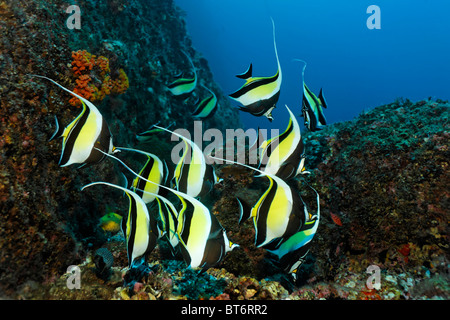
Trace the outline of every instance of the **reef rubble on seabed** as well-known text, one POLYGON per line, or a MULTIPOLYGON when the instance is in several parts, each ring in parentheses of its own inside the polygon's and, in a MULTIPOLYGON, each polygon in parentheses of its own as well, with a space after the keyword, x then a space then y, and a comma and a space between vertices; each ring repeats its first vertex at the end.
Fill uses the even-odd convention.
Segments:
MULTIPOLYGON (((285 275, 277 272, 264 252, 256 248, 233 250, 217 268, 211 268, 202 274, 187 268, 182 260, 164 260, 164 245, 154 250, 150 258, 151 273, 139 282, 123 287, 126 270, 126 255, 122 236, 118 233, 104 245, 114 256, 115 264, 109 269, 107 278, 100 279, 92 251, 79 266, 80 289, 69 289, 74 273, 67 273, 44 284, 29 281, 18 288, 18 299, 65 299, 202 300, 405 300, 445 300, 450 298, 450 287, 448 237, 448 177, 449 102, 428 100, 416 102, 401 99, 393 103, 375 108, 350 121, 331 125, 319 132, 306 134, 309 168, 313 177, 310 182, 323 196, 321 205, 324 218, 307 259, 298 276, 303 280, 298 287, 291 285, 285 275), (355 179, 360 179, 356 187, 355 179)), ((214 205, 213 211, 218 214, 225 227, 237 219, 235 205, 225 184, 224 190, 213 190, 221 195, 214 205), (227 222, 226 215, 233 217, 227 222)), ((229 179, 235 179, 237 188, 253 183, 248 172, 224 165, 217 173, 227 174, 229 179)), ((239 228, 228 228, 231 238, 238 243, 248 241, 248 229, 252 227, 249 221, 239 228)))

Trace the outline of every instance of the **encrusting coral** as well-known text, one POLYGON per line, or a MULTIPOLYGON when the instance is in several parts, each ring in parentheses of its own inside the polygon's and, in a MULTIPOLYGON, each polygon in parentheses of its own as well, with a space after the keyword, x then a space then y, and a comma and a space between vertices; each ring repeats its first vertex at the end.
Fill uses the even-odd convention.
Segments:
MULTIPOLYGON (((72 91, 93 102, 101 102, 108 94, 117 95, 125 93, 129 86, 129 80, 123 68, 111 71, 108 58, 103 56, 95 56, 85 50, 73 51, 72 56, 73 60, 71 64, 75 78, 76 86, 72 91)), ((80 99, 73 97, 69 101, 70 105, 77 106, 81 105, 80 99)))

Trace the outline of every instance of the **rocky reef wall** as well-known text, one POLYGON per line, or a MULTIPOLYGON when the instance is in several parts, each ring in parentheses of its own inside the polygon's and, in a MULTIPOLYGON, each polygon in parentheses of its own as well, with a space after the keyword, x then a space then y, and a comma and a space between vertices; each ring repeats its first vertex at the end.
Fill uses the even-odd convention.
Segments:
POLYGON ((449 103, 441 100, 426 100, 414 103, 406 99, 400 99, 390 104, 381 106, 362 114, 353 121, 338 123, 305 137, 308 166, 312 171, 309 182, 321 193, 322 219, 317 236, 316 244, 312 250, 316 265, 315 276, 334 280, 345 269, 362 272, 371 265, 376 265, 383 270, 395 271, 399 274, 407 270, 420 275, 440 274, 448 279, 449 255, 449 181, 449 103))
MULTIPOLYGON (((58 167, 62 141, 47 142, 55 130, 55 114, 64 126, 68 124, 81 112, 81 107, 72 105, 70 95, 46 80, 30 77, 29 74, 43 75, 53 79, 69 89, 88 94, 108 122, 117 146, 138 146, 134 136, 158 121, 164 127, 174 122, 176 128, 188 128, 192 126, 191 105, 170 95, 165 86, 177 73, 189 71, 190 65, 182 51, 190 55, 196 67, 199 81, 215 91, 219 100, 218 116, 206 121, 202 125, 221 129, 241 126, 236 110, 230 106, 213 79, 206 60, 193 48, 186 30, 182 12, 170 0, 162 1, 76 1, 81 10, 81 25, 79 29, 69 29, 66 23, 73 11, 65 12, 70 4, 65 1, 42 1, 38 0, 22 2, 6 0, 0 2, 0 237, 0 290, 6 297, 28 282, 51 282, 55 276, 65 272, 68 266, 79 263, 85 256, 86 249, 103 240, 97 220, 107 212, 106 203, 114 203, 110 190, 96 190, 95 197, 80 193, 80 187, 94 179, 118 182, 113 165, 107 161, 93 167, 77 170, 71 167, 58 167)), ((170 141, 168 137, 161 140, 153 152, 166 152, 170 141)))
MULTIPOLYGON (((198 277, 193 272, 179 267, 183 263, 161 259, 164 248, 159 246, 150 257, 155 270, 145 284, 139 283, 132 298, 122 285, 123 269, 127 266, 126 250, 121 238, 106 242, 107 234, 98 226, 99 218, 110 211, 127 212, 127 200, 117 201, 121 194, 105 188, 94 188, 89 192, 80 192, 80 187, 96 179, 121 184, 116 165, 107 160, 95 166, 79 169, 58 166, 61 149, 61 141, 48 142, 55 129, 54 115, 66 126, 81 111, 70 95, 44 79, 32 78, 29 74, 46 75, 68 88, 90 96, 108 122, 117 146, 138 147, 166 157, 171 147, 169 136, 162 134, 148 143, 139 143, 134 136, 158 121, 163 127, 172 124, 179 128, 192 128, 189 103, 171 96, 164 86, 177 75, 190 70, 184 52, 191 56, 196 66, 200 82, 214 89, 219 99, 218 115, 204 122, 204 128, 236 128, 240 126, 237 111, 232 108, 214 81, 206 61, 192 46, 181 13, 171 1, 78 1, 81 11, 81 29, 67 29, 68 5, 65 1, 36 1, 20 2, 9 0, 0 3, 0 297, 60 299, 178 299, 182 298, 197 299, 372 299, 449 298, 449 169, 449 103, 441 100, 411 101, 402 99, 364 113, 352 121, 330 125, 316 133, 304 133, 306 165, 311 175, 299 177, 298 188, 302 193, 305 180, 320 193, 321 221, 306 261, 299 272, 299 283, 295 287, 271 261, 267 252, 254 246, 254 230, 251 220, 238 227, 239 210, 235 195, 245 196, 246 200, 257 200, 267 185, 253 177, 253 171, 225 164, 216 168, 224 183, 216 186, 208 203, 227 231, 228 237, 242 247, 229 253, 221 265, 198 277), (104 281, 95 274, 92 253, 107 242, 108 250, 115 256, 110 281, 104 281), (81 266, 84 286, 80 291, 67 290, 65 271, 69 265, 81 266), (377 266, 382 272, 382 288, 374 291, 366 286, 368 266, 377 266)), ((141 158, 123 155, 135 169, 142 165, 141 158)), ((315 201, 306 194, 301 195, 309 202, 315 201)))

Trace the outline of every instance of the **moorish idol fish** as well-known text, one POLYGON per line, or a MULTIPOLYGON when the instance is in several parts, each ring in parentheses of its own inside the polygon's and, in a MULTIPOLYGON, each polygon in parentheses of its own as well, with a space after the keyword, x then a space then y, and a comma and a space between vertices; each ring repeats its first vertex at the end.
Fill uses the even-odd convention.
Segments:
MULTIPOLYGON (((170 247, 172 254, 175 254, 175 250, 179 242, 177 233, 178 219, 179 214, 173 203, 166 198, 160 194, 156 194, 148 192, 143 190, 137 189, 137 191, 141 192, 149 196, 153 196, 157 200, 159 208, 159 221, 157 221, 159 230, 161 230, 162 236, 166 236, 167 239, 171 247, 170 247)), ((148 181, 148 183, 154 184, 157 188, 161 188, 164 186, 158 185, 153 182, 148 181)), ((141 179, 138 175, 137 178, 141 179)))
POLYGON ((81 112, 67 127, 63 128, 55 115, 56 125, 56 129, 50 140, 61 137, 63 138, 62 149, 59 165, 63 167, 73 164, 81 164, 80 167, 101 162, 106 157, 101 153, 94 149, 97 148, 112 154, 118 151, 113 145, 113 141, 111 133, 105 120, 97 108, 91 102, 86 99, 62 86, 50 78, 38 75, 30 75, 32 76, 47 79, 79 99, 82 103, 83 108, 81 112))
POLYGON ((217 97, 213 91, 202 85, 202 87, 209 91, 211 94, 206 98, 201 101, 200 102, 192 114, 193 119, 205 119, 210 117, 213 116, 217 109, 218 100, 217 97))
MULTIPOLYGON (((147 161, 139 173, 139 175, 144 177, 149 180, 159 185, 166 183, 163 180, 167 179, 168 171, 167 166, 160 158, 153 154, 143 151, 137 149, 118 147, 117 150, 122 150, 135 152, 143 154, 147 156, 147 161)), ((146 204, 150 203, 155 200, 155 196, 152 194, 159 194, 159 188, 157 185, 149 183, 146 181, 136 177, 133 181, 130 189, 138 194, 143 200, 146 204)))
POLYGON ((180 210, 178 229, 178 233, 181 245, 180 247, 184 260, 190 267, 206 269, 215 265, 221 262, 227 252, 233 249, 236 245, 229 241, 224 230, 218 221, 215 215, 213 215, 205 205, 198 200, 186 194, 173 190, 172 191, 178 195, 183 204, 183 209, 180 210))
POLYGON ((302 200, 297 192, 291 188, 280 178, 274 175, 259 170, 243 164, 228 160, 211 157, 213 158, 247 167, 258 172, 269 179, 270 183, 269 187, 264 193, 253 207, 247 204, 242 200, 237 198, 240 208, 240 223, 252 217, 256 233, 255 236, 255 246, 262 247, 276 248, 284 239, 288 238, 297 232, 304 223, 305 217, 302 211, 302 200))
POLYGON ((322 127, 326 125, 326 119, 324 115, 323 108, 327 108, 327 104, 321 88, 319 95, 319 99, 304 83, 304 90, 303 101, 302 114, 305 120, 305 126, 311 131, 317 131, 322 129, 322 127))
POLYGON ((233 99, 242 104, 239 108, 242 111, 250 113, 256 116, 266 116, 271 121, 273 120, 272 111, 274 109, 279 98, 282 79, 282 75, 281 68, 278 56, 275 38, 275 25, 272 19, 273 31, 273 36, 274 46, 278 67, 276 74, 270 77, 252 77, 252 66, 251 64, 245 73, 236 76, 247 81, 240 89, 229 95, 233 99))
MULTIPOLYGON (((181 246, 181 250, 184 258, 188 265, 193 268, 208 268, 215 260, 218 264, 226 253, 238 246, 230 241, 226 238, 225 230, 221 227, 219 222, 214 221, 216 218, 202 202, 187 194, 161 185, 159 186, 166 189, 177 195, 184 207, 179 211, 177 233, 181 246), (223 247, 218 246, 218 244, 223 245, 223 247)), ((144 177, 140 176, 121 160, 114 156, 108 154, 108 156, 118 161, 133 174, 146 181, 144 177)))
POLYGON ((197 84, 197 77, 196 70, 191 58, 190 58, 188 54, 183 51, 181 51, 185 54, 189 61, 192 67, 194 75, 193 78, 179 78, 174 81, 168 85, 167 86, 167 87, 172 94, 176 96, 185 96, 190 93, 194 90, 197 84))
POLYGON ((193 197, 201 197, 210 191, 215 183, 220 182, 216 175, 213 167, 207 164, 203 153, 199 147, 191 140, 177 133, 161 127, 155 126, 183 139, 185 146, 182 156, 175 169, 172 181, 176 189, 193 197))
MULTIPOLYGON (((145 131, 141 133, 136 135, 136 139, 141 142, 143 142, 149 140, 150 137, 158 133, 163 131, 164 130, 154 127, 158 125, 159 125, 160 122, 156 122, 158 123, 152 125, 145 131)), ((174 122, 173 122, 166 127, 167 129, 174 125, 176 123, 174 122)))
POLYGON ((316 194, 317 210, 316 215, 312 216, 308 211, 305 203, 303 203, 305 216, 305 222, 299 231, 288 238, 280 245, 276 249, 270 250, 270 248, 265 248, 274 255, 276 255, 281 265, 284 265, 285 271, 291 274, 296 281, 297 277, 297 271, 301 265, 303 263, 311 245, 311 241, 315 235, 320 221, 320 204, 319 195, 315 189, 308 185, 316 194))
MULTIPOLYGON (((183 258, 190 267, 196 269, 196 268, 207 269, 216 265, 221 262, 227 253, 238 246, 229 241, 223 228, 220 224, 215 215, 211 213, 207 207, 198 200, 184 193, 171 189, 167 188, 179 198, 182 204, 182 208, 178 213, 177 219, 169 218, 170 228, 176 227, 177 240, 173 236, 173 229, 170 229, 169 240, 173 249, 179 242, 183 258)), ((173 206, 168 209, 172 212, 175 210, 173 206)), ((165 198, 158 196, 157 199, 166 200, 165 198)), ((166 204, 171 204, 167 200, 166 204)), ((166 223, 166 228, 169 227, 166 223)))
POLYGON ((263 146, 264 148, 259 169, 266 173, 278 176, 285 181, 301 173, 306 173, 304 166, 304 145, 302 139, 300 127, 294 115, 286 104, 290 117, 287 129, 280 135, 267 141, 263 146))
POLYGON ((177 232, 178 226, 178 217, 179 215, 177 210, 173 204, 169 200, 164 197, 160 195, 155 195, 159 208, 159 212, 160 220, 162 225, 160 229, 163 231, 170 245, 170 248, 173 255, 175 254, 175 248, 179 245, 179 240, 177 232))
POLYGON ((129 267, 138 266, 147 260, 147 258, 156 245, 158 239, 162 234, 157 225, 156 220, 151 218, 146 205, 142 198, 132 191, 114 184, 99 181, 88 184, 81 188, 81 191, 88 187, 101 184, 113 187, 121 190, 126 193, 129 199, 129 210, 127 218, 122 219, 122 228, 126 242, 129 267))

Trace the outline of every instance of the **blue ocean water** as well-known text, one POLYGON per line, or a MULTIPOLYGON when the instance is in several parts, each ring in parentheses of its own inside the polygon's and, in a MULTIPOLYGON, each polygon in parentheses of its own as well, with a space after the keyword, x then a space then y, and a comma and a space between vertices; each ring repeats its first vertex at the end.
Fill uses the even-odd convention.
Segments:
POLYGON ((415 101, 429 98, 450 99, 450 24, 448 17, 450 10, 450 0, 348 0, 342 1, 320 0, 174 0, 186 13, 187 29, 192 38, 194 47, 203 54, 208 61, 215 78, 226 94, 232 93, 244 83, 234 75, 244 72, 253 62, 253 76, 270 76, 276 73, 277 67, 273 46, 271 16, 276 24, 276 38, 283 76, 280 99, 273 113, 275 120, 271 123, 264 117, 260 118, 241 112, 241 117, 245 127, 255 127, 284 129, 287 124, 288 113, 283 105, 287 104, 299 116, 301 105, 301 77, 302 63, 291 61, 295 58, 306 60, 305 80, 310 89, 317 94, 322 86, 329 106, 325 112, 328 123, 350 120, 362 112, 402 97, 415 101), (367 9, 371 4, 380 8, 380 29, 369 29, 366 24, 372 13, 367 13, 367 9))

